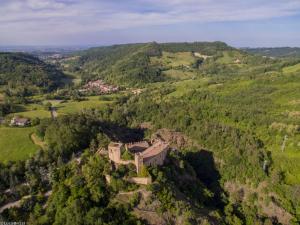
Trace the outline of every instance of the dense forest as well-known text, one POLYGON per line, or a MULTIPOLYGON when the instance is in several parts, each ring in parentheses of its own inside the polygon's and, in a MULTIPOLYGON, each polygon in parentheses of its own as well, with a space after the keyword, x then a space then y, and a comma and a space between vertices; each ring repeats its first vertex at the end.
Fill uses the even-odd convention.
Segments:
POLYGON ((61 80, 63 76, 62 72, 57 69, 53 66, 47 64, 35 57, 27 54, 21 53, 0 53, 0 85, 23 86, 35 86, 40 88, 44 90, 52 90, 60 85, 61 85, 61 80))
POLYGON ((150 64, 150 57, 153 56, 160 55, 160 50, 156 43, 149 44, 142 44, 126 45, 107 47, 93 48, 82 53, 81 57, 79 58, 79 62, 75 62, 75 71, 78 64, 83 68, 78 70, 82 73, 83 80, 101 78, 111 83, 133 86, 138 86, 143 84, 162 80, 159 69, 151 65, 150 64))

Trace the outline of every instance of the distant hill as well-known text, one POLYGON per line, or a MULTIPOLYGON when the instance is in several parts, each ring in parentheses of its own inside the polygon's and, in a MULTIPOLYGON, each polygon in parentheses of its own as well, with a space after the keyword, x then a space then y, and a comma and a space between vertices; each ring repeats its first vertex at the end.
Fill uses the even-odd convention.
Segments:
POLYGON ((183 52, 200 52, 207 55, 214 55, 220 51, 233 49, 222 42, 210 42, 212 43, 205 42, 183 43, 165 43, 161 44, 153 42, 152 43, 136 44, 117 45, 106 47, 93 48, 79 53, 80 56, 77 61, 72 64, 78 66, 84 80, 88 80, 98 78, 100 78, 112 83, 125 85, 126 86, 140 86, 145 84, 164 80, 166 78, 162 74, 162 68, 157 65, 152 63, 151 58, 162 56, 162 52, 170 52, 174 53, 183 52))
POLYGON ((215 42, 193 42, 191 43, 187 42, 179 43, 181 42, 175 43, 164 43, 160 44, 161 48, 163 51, 174 52, 184 52, 188 51, 193 52, 200 52, 205 55, 215 55, 219 52, 222 51, 235 49, 222 42, 217 42, 219 41, 215 42))
MULTIPOLYGON (((282 68, 298 64, 300 60, 283 60, 280 58, 273 59, 269 57, 263 57, 262 51, 268 52, 270 57, 276 53, 275 49, 268 50, 242 49, 233 48, 222 42, 164 43, 146 43, 130 44, 91 48, 87 50, 78 52, 65 59, 61 62, 65 68, 71 72, 75 72, 79 74, 84 82, 97 79, 102 79, 109 83, 129 87, 141 87, 150 83, 168 80, 175 80, 194 79, 200 76, 253 76, 272 71, 281 72, 282 68)), ((288 57, 288 53, 287 49, 278 49, 277 55, 281 57, 288 57)), ((292 49, 289 53, 292 56, 292 49)))
POLYGON ((258 54, 263 56, 274 57, 300 57, 300 48, 294 47, 295 48, 287 47, 281 47, 277 48, 248 48, 242 49, 250 53, 258 54))
POLYGON ((9 83, 19 84, 23 86, 30 85, 42 88, 46 90, 50 90, 60 85, 61 84, 61 80, 64 76, 62 72, 57 69, 53 66, 45 63, 37 58, 28 54, 20 53, 0 53, 0 84, 5 85, 9 83))

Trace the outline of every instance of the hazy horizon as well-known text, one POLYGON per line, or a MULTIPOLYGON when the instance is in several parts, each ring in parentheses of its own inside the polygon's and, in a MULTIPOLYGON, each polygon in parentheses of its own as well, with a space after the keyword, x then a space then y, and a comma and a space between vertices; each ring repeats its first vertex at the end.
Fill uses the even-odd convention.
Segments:
MULTIPOLYGON (((189 43, 196 42, 222 42, 224 41, 218 40, 208 40, 200 41, 194 40, 196 41, 181 41, 161 42, 157 41, 137 42, 127 42, 121 43, 123 42, 118 43, 104 44, 90 44, 66 45, 57 45, 53 44, 41 45, 33 45, 35 44, 29 45, 0 45, 0 49, 9 48, 47 48, 51 49, 60 48, 64 48, 68 49, 73 48, 84 48, 103 47, 116 45, 137 44, 143 44, 153 42, 162 43, 160 44, 167 43, 181 43, 185 42, 189 43)), ((242 49, 251 48, 300 48, 300 46, 290 46, 286 45, 272 46, 237 46, 231 45, 225 42, 223 42, 230 46, 236 48, 242 49)))

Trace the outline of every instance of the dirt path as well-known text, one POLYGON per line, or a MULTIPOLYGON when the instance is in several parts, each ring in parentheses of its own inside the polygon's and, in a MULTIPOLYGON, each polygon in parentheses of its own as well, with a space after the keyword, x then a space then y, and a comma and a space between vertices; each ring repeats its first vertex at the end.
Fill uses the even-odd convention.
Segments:
POLYGON ((51 111, 50 111, 52 119, 55 119, 58 115, 57 111, 56 111, 55 107, 51 107, 51 111))
MULTIPOLYGON (((6 209, 7 209, 15 207, 19 208, 21 205, 22 201, 31 197, 31 195, 29 195, 22 197, 20 200, 13 202, 8 203, 0 208, 0 213, 1 213, 6 209)), ((49 197, 52 193, 52 190, 49 191, 44 194, 45 197, 49 197)))
POLYGON ((31 141, 32 140, 34 144, 39 146, 43 149, 47 148, 46 147, 46 144, 39 139, 36 135, 35 133, 32 133, 30 137, 31 137, 31 141))
POLYGON ((14 202, 8 203, 0 208, 0 213, 1 213, 6 209, 14 207, 20 207, 21 205, 22 200, 27 199, 31 197, 31 195, 26 195, 28 196, 21 197, 23 198, 19 200, 14 202))

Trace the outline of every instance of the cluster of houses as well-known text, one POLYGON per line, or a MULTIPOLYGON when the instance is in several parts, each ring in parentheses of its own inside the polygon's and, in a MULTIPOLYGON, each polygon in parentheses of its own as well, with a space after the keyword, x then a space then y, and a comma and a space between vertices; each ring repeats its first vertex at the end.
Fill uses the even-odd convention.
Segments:
POLYGON ((86 84, 83 87, 83 88, 78 91, 83 92, 94 92, 98 93, 105 94, 113 93, 119 91, 119 87, 118 86, 110 85, 106 84, 103 80, 96 80, 94 81, 90 81, 86 84))

